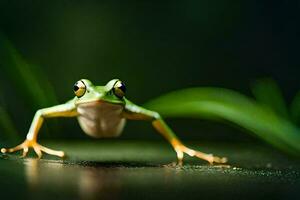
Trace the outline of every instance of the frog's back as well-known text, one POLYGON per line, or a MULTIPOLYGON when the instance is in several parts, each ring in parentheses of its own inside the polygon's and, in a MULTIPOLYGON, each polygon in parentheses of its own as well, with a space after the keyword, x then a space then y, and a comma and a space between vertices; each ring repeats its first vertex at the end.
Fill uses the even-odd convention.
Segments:
POLYGON ((77 110, 79 114, 78 119, 80 125, 84 132, 90 136, 99 138, 104 137, 116 137, 120 135, 124 127, 126 119, 122 118, 121 114, 124 109, 122 105, 114 104, 103 102, 93 102, 91 103, 86 103, 78 105, 77 110))

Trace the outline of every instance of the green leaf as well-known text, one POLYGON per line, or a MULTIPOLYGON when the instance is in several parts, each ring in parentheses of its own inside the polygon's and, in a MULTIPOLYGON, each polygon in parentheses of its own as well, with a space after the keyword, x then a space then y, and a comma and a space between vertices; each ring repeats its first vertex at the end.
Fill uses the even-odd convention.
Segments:
POLYGON ((6 139, 16 142, 20 138, 14 125, 13 121, 8 113, 4 108, 0 107, 0 123, 1 135, 3 134, 4 135, 6 139))
POLYGON ((26 101, 29 106, 34 107, 31 109, 35 110, 39 108, 55 104, 57 104, 56 96, 51 84, 48 80, 47 77, 40 67, 27 63, 12 45, 4 36, 0 34, 0 65, 2 70, 1 73, 9 77, 12 82, 17 90, 18 93, 22 95, 23 100, 26 101))
POLYGON ((289 117, 287 106, 283 97, 281 90, 277 84, 273 79, 267 78, 265 79, 257 80, 252 86, 252 91, 257 101, 269 107, 279 114, 280 115, 286 118, 290 118, 289 117))
POLYGON ((300 156, 300 130, 290 122, 276 113, 268 107, 257 103, 253 100, 237 92, 231 90, 220 88, 191 88, 172 92, 157 98, 147 103, 145 107, 159 112, 162 116, 169 117, 187 117, 202 118, 214 120, 218 120, 222 119, 236 124, 256 134, 260 138, 277 147, 284 151, 300 156))

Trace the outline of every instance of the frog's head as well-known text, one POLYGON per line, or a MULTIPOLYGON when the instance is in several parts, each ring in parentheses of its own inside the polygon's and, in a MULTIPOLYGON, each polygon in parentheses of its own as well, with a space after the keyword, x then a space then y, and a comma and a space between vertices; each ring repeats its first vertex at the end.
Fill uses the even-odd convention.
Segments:
POLYGON ((124 83, 118 79, 114 79, 109 81, 105 86, 96 86, 92 84, 92 82, 86 79, 81 79, 74 84, 74 92, 76 96, 75 99, 75 104, 89 103, 93 102, 102 101, 110 103, 119 104, 124 104, 125 100, 124 99, 126 89, 124 83))

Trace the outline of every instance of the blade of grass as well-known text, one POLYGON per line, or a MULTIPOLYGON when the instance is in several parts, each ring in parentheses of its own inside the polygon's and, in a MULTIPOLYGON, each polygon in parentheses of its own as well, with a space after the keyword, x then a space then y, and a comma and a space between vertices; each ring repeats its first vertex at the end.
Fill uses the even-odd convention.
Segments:
POLYGON ((273 79, 267 78, 255 81, 251 88, 254 95, 257 101, 269 107, 282 116, 288 119, 289 119, 289 116, 287 106, 280 89, 276 82, 273 79))
POLYGON ((277 114, 269 108, 263 105, 257 103, 253 100, 241 94, 231 90, 220 88, 190 88, 169 93, 153 100, 143 106, 158 112, 165 117, 183 117, 204 118, 212 120, 216 120, 223 119, 236 124, 256 134, 260 138, 282 150, 300 156, 300 130, 290 122, 277 114))
POLYGON ((20 137, 17 133, 17 131, 14 125, 13 121, 7 112, 4 108, 0 107, 0 127, 2 130, 1 136, 3 133, 5 136, 9 141, 16 142, 20 139, 20 137))
POLYGON ((11 43, 2 35, 0 33, 0 64, 2 69, 2 73, 5 73, 12 81, 18 91, 18 93, 22 94, 23 99, 27 102, 28 106, 33 107, 33 110, 50 105, 57 104, 56 96, 54 91, 46 75, 42 72, 40 68, 34 65, 28 64, 21 56, 13 47, 11 43))

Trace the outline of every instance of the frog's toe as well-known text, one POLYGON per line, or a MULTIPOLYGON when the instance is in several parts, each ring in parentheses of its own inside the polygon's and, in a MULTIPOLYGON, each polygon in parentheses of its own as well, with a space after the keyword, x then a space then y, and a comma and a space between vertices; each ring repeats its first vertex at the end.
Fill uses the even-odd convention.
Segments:
POLYGON ((7 151, 7 149, 5 148, 1 148, 1 153, 6 153, 7 151))
POLYGON ((223 164, 227 162, 227 158, 225 157, 220 157, 214 156, 211 154, 205 154, 201 152, 197 151, 195 152, 195 156, 199 158, 207 161, 211 164, 217 163, 218 164, 223 164))
POLYGON ((23 152, 21 157, 24 158, 26 157, 29 151, 29 149, 30 148, 26 147, 24 149, 23 147, 23 152))
POLYGON ((1 148, 1 152, 4 153, 10 153, 21 150, 22 149, 24 149, 24 147, 23 143, 15 147, 11 148, 1 148))
POLYGON ((33 148, 34 151, 37 155, 39 159, 42 157, 42 152, 40 148, 36 145, 34 145, 33 148))
POLYGON ((54 150, 46 147, 39 144, 38 145, 39 149, 44 152, 48 154, 53 155, 60 157, 64 157, 65 155, 66 154, 62 151, 54 150))
POLYGON ((225 157, 218 157, 214 156, 214 160, 213 161, 214 163, 218 163, 222 164, 227 163, 228 159, 225 157))

